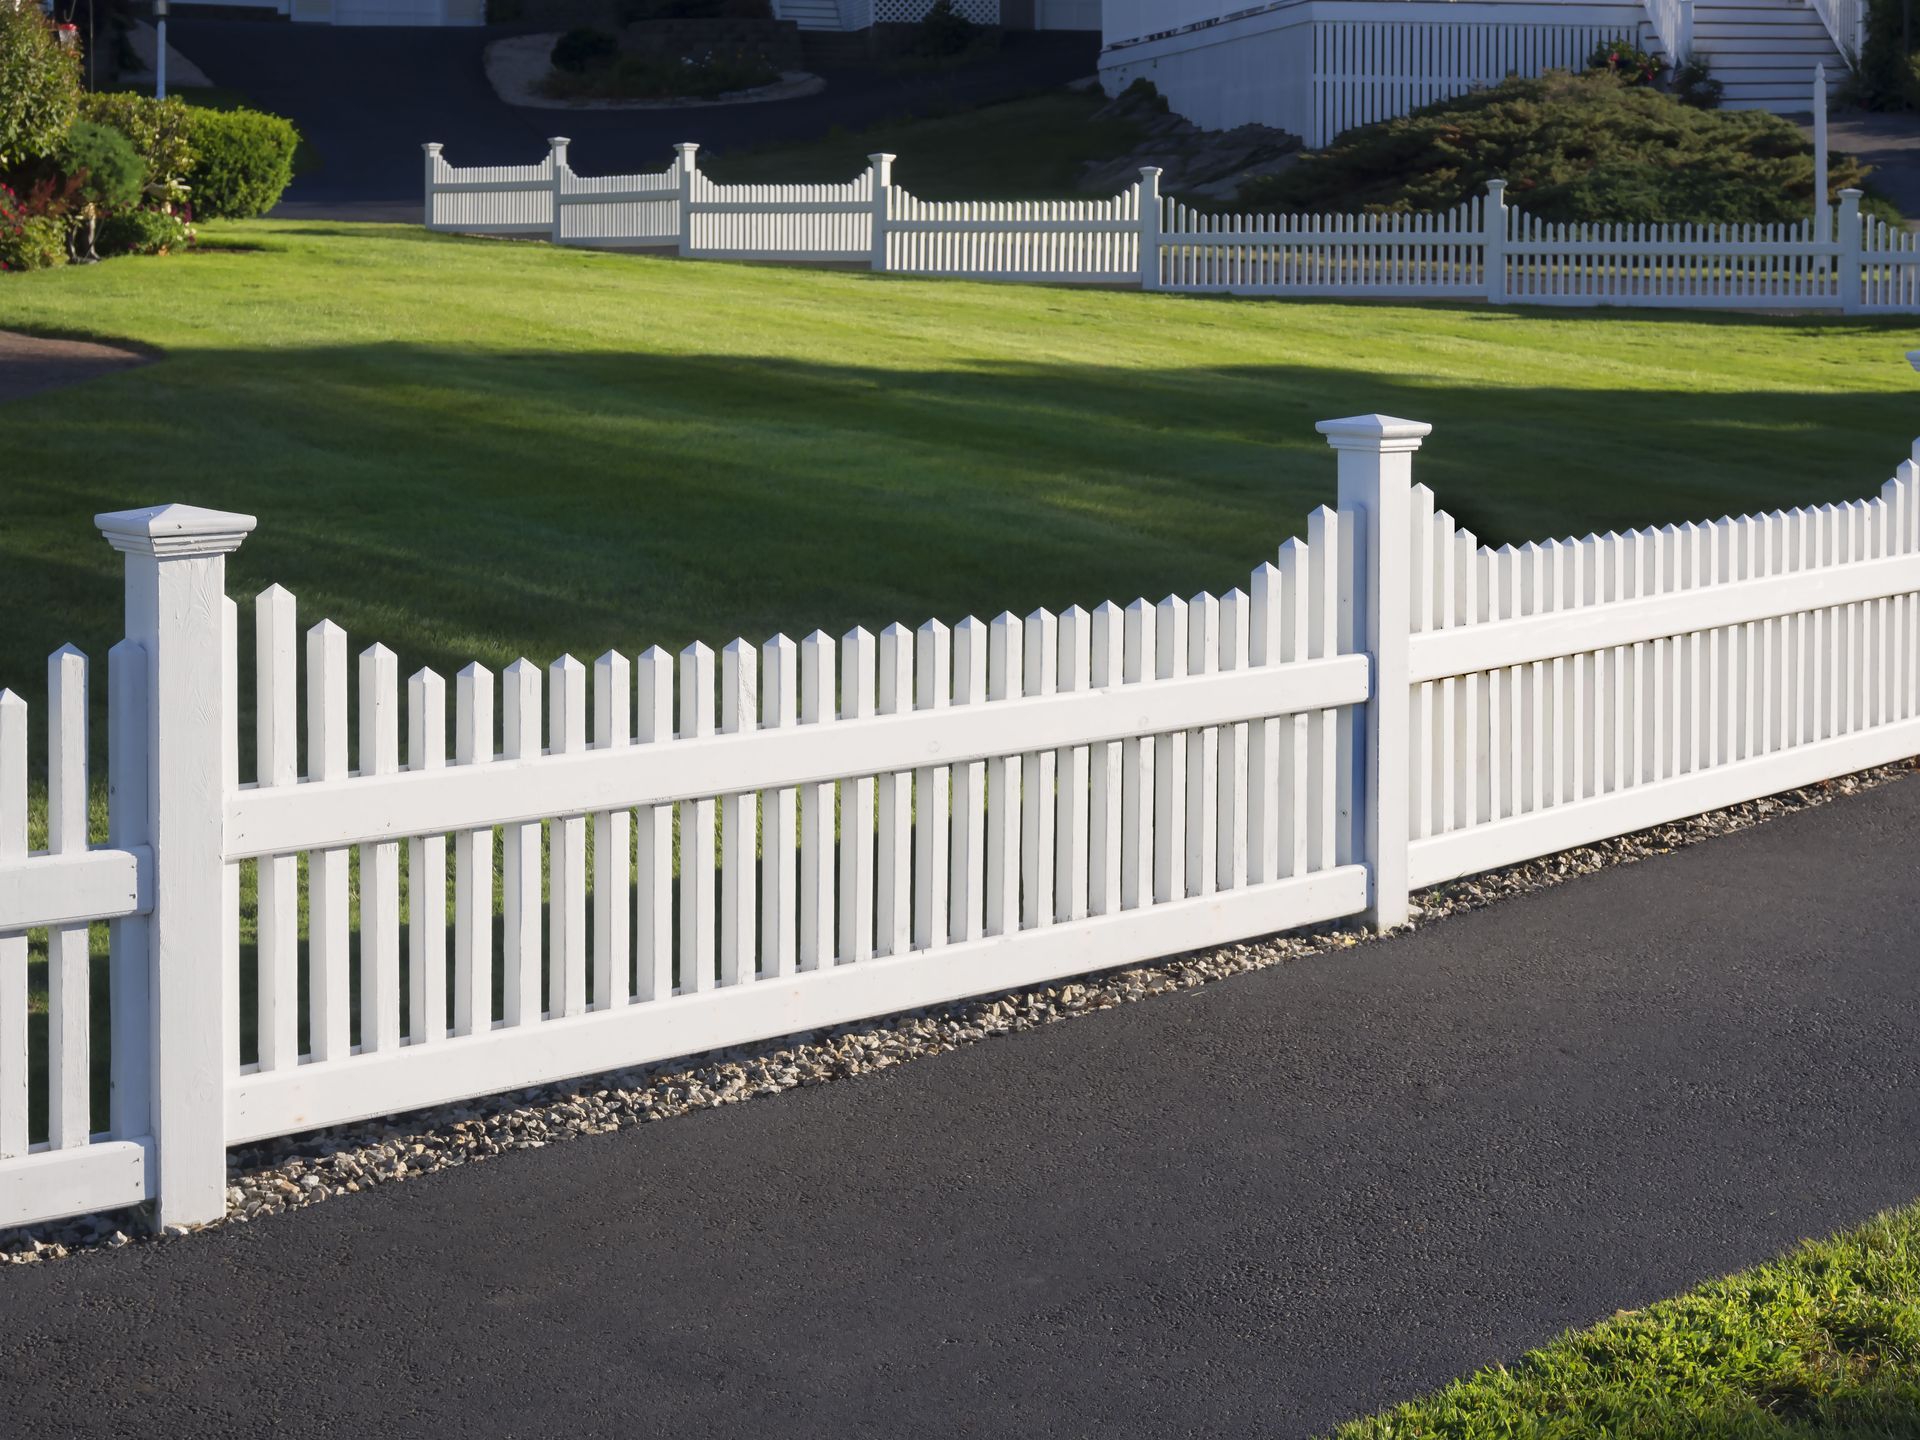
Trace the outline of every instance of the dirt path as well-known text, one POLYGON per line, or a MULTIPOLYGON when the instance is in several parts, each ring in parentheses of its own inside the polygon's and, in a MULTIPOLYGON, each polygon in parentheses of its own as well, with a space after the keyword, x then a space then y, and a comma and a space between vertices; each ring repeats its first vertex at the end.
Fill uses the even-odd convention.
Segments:
POLYGON ((154 357, 119 348, 85 341, 37 338, 0 329, 0 404, 71 385, 125 368, 147 363, 154 357))

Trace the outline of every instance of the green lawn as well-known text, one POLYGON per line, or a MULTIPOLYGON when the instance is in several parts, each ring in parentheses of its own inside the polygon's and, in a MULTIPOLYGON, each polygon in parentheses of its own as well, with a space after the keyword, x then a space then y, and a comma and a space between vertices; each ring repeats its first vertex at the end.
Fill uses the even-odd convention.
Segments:
POLYGON ((1493 1366, 1430 1397, 1339 1427, 1336 1440, 1676 1440, 1888 1440, 1920 1433, 1920 1207, 1880 1216, 1860 1228, 1688 1293, 1564 1336, 1507 1367, 1493 1366))

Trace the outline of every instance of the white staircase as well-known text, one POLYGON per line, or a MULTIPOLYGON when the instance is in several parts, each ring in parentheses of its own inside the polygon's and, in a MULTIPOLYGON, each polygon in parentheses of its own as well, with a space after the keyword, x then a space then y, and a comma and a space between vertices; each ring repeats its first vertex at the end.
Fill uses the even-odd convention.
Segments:
POLYGON ((839 31, 844 29, 837 0, 775 0, 774 13, 777 19, 792 22, 802 31, 839 31))
POLYGON ((1810 109, 1815 68, 1825 65, 1830 97, 1848 74, 1848 65, 1814 7, 1799 0, 1699 0, 1693 5, 1693 53, 1706 60, 1714 77, 1724 84, 1723 108, 1802 114, 1810 109))

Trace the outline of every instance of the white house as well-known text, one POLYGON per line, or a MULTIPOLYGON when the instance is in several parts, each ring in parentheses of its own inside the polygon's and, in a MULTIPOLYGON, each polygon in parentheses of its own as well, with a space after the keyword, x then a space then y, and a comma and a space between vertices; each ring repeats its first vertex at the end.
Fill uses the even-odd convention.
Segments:
POLYGON ((1831 84, 1838 84, 1859 44, 1865 0, 1597 0, 1255 0, 1104 0, 1101 77, 1110 94, 1142 77, 1154 83, 1175 111, 1209 129, 1259 122, 1292 131, 1318 147, 1351 126, 1384 119, 1507 77, 1582 66, 1597 43, 1624 35, 1666 58, 1699 55, 1725 85, 1725 105, 1789 113, 1807 111, 1815 67, 1824 63, 1831 84))

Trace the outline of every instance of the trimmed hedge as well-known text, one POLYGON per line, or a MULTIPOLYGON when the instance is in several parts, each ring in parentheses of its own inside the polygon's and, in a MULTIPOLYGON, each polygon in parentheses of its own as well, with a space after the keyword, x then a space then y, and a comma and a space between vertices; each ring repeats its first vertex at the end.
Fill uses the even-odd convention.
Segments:
POLYGON ((81 118, 117 130, 128 139, 145 164, 149 183, 163 184, 169 181, 184 181, 192 166, 193 154, 191 141, 192 109, 176 96, 161 100, 130 92, 103 93, 91 92, 81 97, 81 118))
POLYGON ((196 219, 255 217, 264 214, 278 202, 291 180, 299 136, 292 123, 281 117, 251 110, 215 110, 192 108, 189 141, 194 158, 187 180, 190 202, 196 219))
MULTIPOLYGON (((1809 217, 1813 204, 1812 147, 1792 124, 1768 113, 1700 110, 1646 87, 1623 85, 1611 75, 1551 73, 1539 78, 1513 80, 1344 134, 1327 150, 1274 177, 1245 186, 1239 200, 1266 209, 1327 211, 1380 210, 1445 210, 1484 192, 1487 179, 1506 178, 1509 202, 1551 222, 1643 223, 1790 222, 1809 217)), ((1832 193, 1859 184, 1865 172, 1849 157, 1835 155, 1828 179, 1832 193)))

